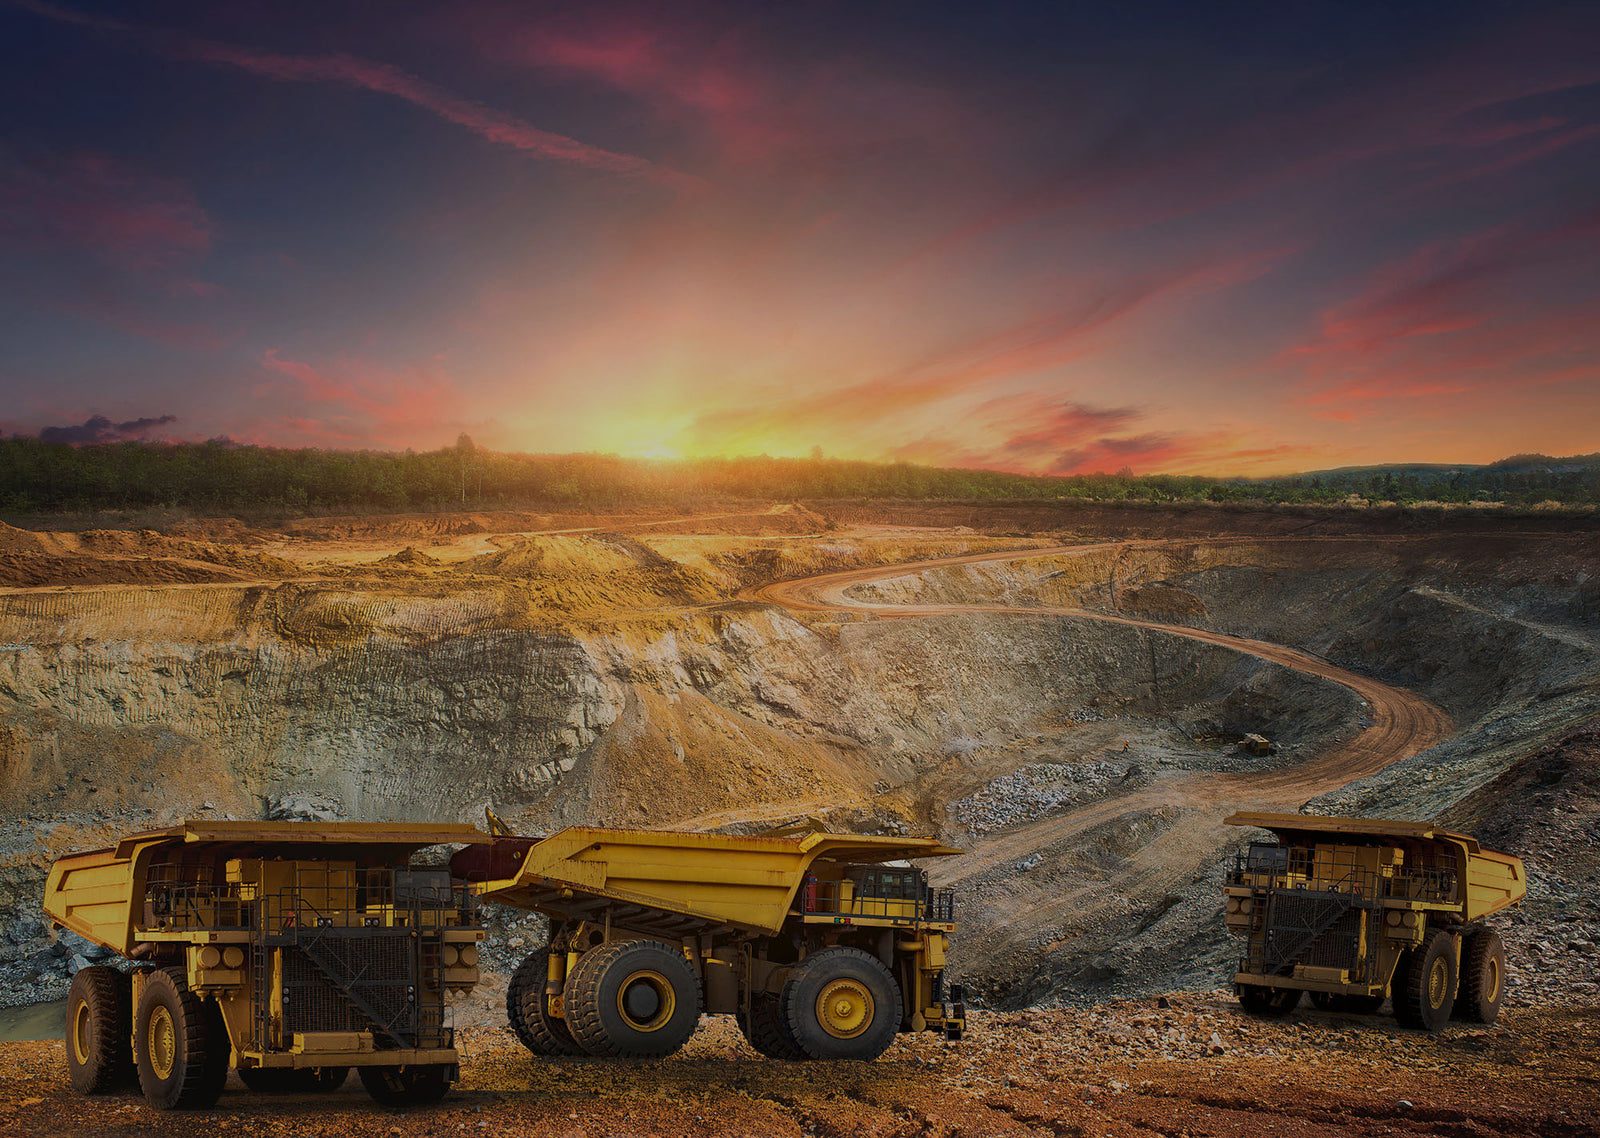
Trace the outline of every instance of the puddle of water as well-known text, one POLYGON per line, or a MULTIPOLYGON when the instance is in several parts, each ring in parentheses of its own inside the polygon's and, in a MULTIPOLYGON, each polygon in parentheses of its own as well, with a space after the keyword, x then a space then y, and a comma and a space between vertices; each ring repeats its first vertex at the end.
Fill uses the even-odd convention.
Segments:
POLYGON ((67 1002, 63 999, 45 1003, 0 1009, 0 1042, 32 1041, 37 1040, 57 1040, 62 1039, 67 1002))

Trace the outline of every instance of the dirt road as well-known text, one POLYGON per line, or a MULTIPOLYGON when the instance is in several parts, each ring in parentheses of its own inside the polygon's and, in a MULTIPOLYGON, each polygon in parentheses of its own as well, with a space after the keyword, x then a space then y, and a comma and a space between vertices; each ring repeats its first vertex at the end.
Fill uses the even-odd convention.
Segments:
POLYGON ((851 611, 898 619, 973 614, 993 614, 1090 620, 1135 627, 1216 645, 1335 682, 1352 690, 1367 703, 1369 724, 1356 738, 1308 763, 1284 771, 1245 774, 1196 774, 1164 782, 1157 796, 1179 790, 1199 803, 1213 804, 1242 798, 1248 805, 1295 805, 1375 772, 1446 739, 1453 726, 1443 709, 1415 693, 1339 667, 1321 657, 1288 646, 1198 628, 1076 608, 974 604, 911 605, 875 603, 852 598, 847 591, 856 585, 893 579, 929 570, 954 566, 1078 555, 1110 549, 1152 547, 1170 543, 1156 541, 1049 547, 862 568, 770 584, 748 592, 747 597, 798 611, 851 611))
MULTIPOLYGON (((1355 737, 1300 765, 1269 772, 1189 772, 1157 780, 1153 785, 1005 831, 974 845, 967 854, 933 867, 933 874, 943 885, 968 881, 1039 850, 1048 850, 1113 819, 1159 809, 1178 812, 1176 819, 1114 875, 1078 889, 1046 890, 1012 910, 984 939, 983 958, 996 959, 1070 913, 1079 917, 1109 896, 1138 899, 1196 872, 1228 840, 1221 819, 1237 809, 1295 810, 1304 802, 1372 774, 1446 739, 1453 728, 1447 713, 1414 692, 1345 670, 1320 657, 1288 646, 1196 628, 1077 608, 983 604, 887 604, 859 600, 848 592, 855 586, 956 566, 1067 556, 1175 544, 1155 540, 1060 546, 861 568, 770 584, 747 592, 746 597, 800 612, 851 611, 895 620, 976 614, 1100 621, 1212 644, 1342 684, 1365 701, 1367 726, 1355 737)), ((1292 538, 1279 540, 1310 542, 1349 539, 1292 538)))
POLYGON ((781 1138, 1054 1138, 1199 1138, 1358 1138, 1373 1135, 1587 1136, 1596 1134, 1597 1015, 1594 1010, 1511 1008, 1494 1029, 1461 1027, 1440 1038, 1404 1031, 1376 1017, 1296 1016, 1279 1024, 1251 1021, 1218 994, 1196 994, 1068 1012, 974 1013, 967 1040, 950 1044, 931 1035, 905 1035, 876 1063, 779 1063, 755 1056, 728 1017, 709 1017, 682 1053, 662 1061, 531 1058, 504 1029, 468 1032, 461 1084, 438 1107, 393 1113, 374 1106, 354 1079, 332 1095, 251 1095, 235 1083, 212 1111, 160 1113, 132 1093, 82 1099, 68 1088, 60 1042, 0 1044, 0 1132, 33 1138, 94 1136, 353 1135, 547 1135, 553 1138, 781 1138))

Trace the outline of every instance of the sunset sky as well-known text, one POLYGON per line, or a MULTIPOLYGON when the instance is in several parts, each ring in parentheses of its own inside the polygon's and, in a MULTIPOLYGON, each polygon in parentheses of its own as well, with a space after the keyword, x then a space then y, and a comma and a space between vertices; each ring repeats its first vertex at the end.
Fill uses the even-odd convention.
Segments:
POLYGON ((0 3, 0 430, 69 440, 226 438, 263 444, 435 449, 464 431, 493 449, 667 455, 826 455, 1058 473, 1113 470, 1262 474, 1371 462, 1484 462, 1513 453, 1600 451, 1600 4, 552 4, 0 3))

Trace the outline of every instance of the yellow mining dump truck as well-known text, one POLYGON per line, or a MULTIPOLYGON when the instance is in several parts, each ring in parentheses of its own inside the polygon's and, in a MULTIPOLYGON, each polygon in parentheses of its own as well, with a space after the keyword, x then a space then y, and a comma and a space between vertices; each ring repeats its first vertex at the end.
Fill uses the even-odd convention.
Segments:
POLYGON ((824 833, 754 836, 569 828, 541 840, 506 836, 456 854, 452 872, 476 882, 484 899, 545 913, 551 919, 550 943, 529 955, 513 975, 507 996, 508 1019, 522 1042, 534 1053, 644 1057, 671 1054, 693 1034, 702 1011, 734 1014, 748 1040, 763 1054, 776 1059, 875 1059, 900 1031, 938 1030, 959 1039, 966 1016, 960 986, 943 984, 948 940, 954 929, 951 893, 929 889, 925 872, 907 865, 908 860, 959 853, 930 838, 875 837, 824 833))
POLYGON ((169 828, 131 835, 110 848, 60 858, 48 874, 43 908, 54 922, 135 962, 130 972, 102 964, 80 969, 70 987, 65 1035, 70 1082, 81 1092, 98 1094, 136 1079, 149 1103, 162 1108, 210 1106, 218 1099, 231 1067, 252 1090, 327 1090, 340 1086, 353 1066, 374 1098, 388 1106, 437 1101, 455 1078, 458 1063, 445 993, 469 991, 477 980, 477 945, 483 934, 474 893, 446 869, 410 866, 415 851, 435 844, 485 842, 489 836, 461 825, 188 821, 169 828))
POLYGON ((1482 849, 1474 838, 1425 823, 1265 813, 1235 813, 1226 823, 1271 831, 1277 842, 1253 842, 1238 858, 1224 886, 1227 928, 1247 940, 1233 983, 1245 1011, 1269 1018, 1289 1013, 1308 991, 1315 1006, 1328 1010, 1374 1014, 1389 998, 1401 1024, 1436 1032, 1452 1018, 1491 1024, 1497 1017, 1506 990, 1506 955, 1498 933, 1481 925, 1482 919, 1520 900, 1526 892, 1525 870, 1519 858, 1482 849))

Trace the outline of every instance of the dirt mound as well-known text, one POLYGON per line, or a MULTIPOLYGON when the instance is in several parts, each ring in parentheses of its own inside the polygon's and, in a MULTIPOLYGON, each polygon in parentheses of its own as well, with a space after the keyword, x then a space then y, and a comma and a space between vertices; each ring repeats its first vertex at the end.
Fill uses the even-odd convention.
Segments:
POLYGON ((57 553, 61 551, 61 543, 56 535, 20 529, 0 521, 0 554, 38 554, 57 553))
POLYGON ((378 564, 383 565, 412 566, 437 566, 441 562, 436 558, 431 556, 412 546, 408 546, 404 549, 381 559, 378 564))
POLYGON ((30 532, 0 524, 0 584, 9 587, 127 583, 199 583, 287 577, 298 571, 289 561, 234 546, 170 537, 153 530, 92 530, 82 534, 30 532))
POLYGON ((489 576, 522 583, 533 607, 577 614, 615 614, 641 609, 708 603, 723 599, 723 593, 706 573, 669 559, 633 537, 617 534, 531 537, 502 550, 466 559, 454 571, 465 576, 489 576))
POLYGON ((637 526, 668 526, 682 519, 679 512, 637 510, 606 514, 581 511, 566 513, 495 511, 476 511, 433 514, 353 515, 297 519, 282 524, 282 535, 296 540, 353 542, 418 541, 430 542, 481 534, 527 534, 604 529, 624 530, 637 526))
POLYGON ((222 544, 170 537, 154 531, 95 530, 84 533, 79 539, 80 553, 100 557, 140 557, 180 559, 221 566, 269 577, 287 576, 296 572, 296 566, 284 559, 222 544))
POLYGON ((224 542, 246 546, 256 546, 280 539, 276 536, 251 526, 236 517, 191 519, 166 528, 164 532, 171 537, 210 542, 224 542))
POLYGON ((112 558, 0 555, 0 588, 31 588, 68 585, 79 586, 113 584, 192 584, 234 582, 251 579, 249 574, 224 567, 170 559, 152 558, 112 558))

